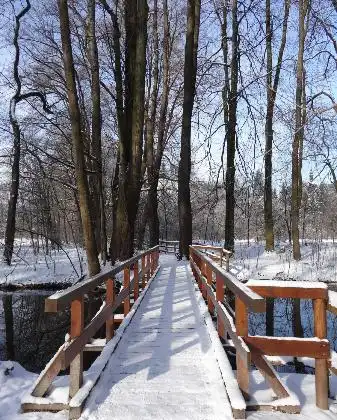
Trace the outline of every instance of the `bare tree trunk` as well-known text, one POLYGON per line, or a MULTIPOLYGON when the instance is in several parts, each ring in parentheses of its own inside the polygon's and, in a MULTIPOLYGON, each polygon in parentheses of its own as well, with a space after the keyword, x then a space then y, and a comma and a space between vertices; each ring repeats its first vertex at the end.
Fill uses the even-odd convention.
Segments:
POLYGON ((142 182, 141 175, 143 133, 144 125, 144 105, 146 60, 147 26, 148 7, 146 0, 130 0, 125 3, 126 56, 125 61, 125 114, 124 119, 129 122, 125 128, 125 132, 120 141, 119 191, 116 219, 116 224, 113 234, 112 262, 117 258, 125 259, 133 255, 134 245, 134 232, 142 182))
POLYGON ((272 158, 273 136, 273 122, 274 110, 280 75, 281 67, 283 59, 283 55, 286 43, 287 32, 287 28, 290 6, 290 0, 285 0, 284 5, 284 13, 281 43, 278 55, 275 77, 273 83, 273 65, 272 42, 273 35, 271 21, 271 9, 270 0, 266 0, 266 41, 267 63, 267 108, 265 128, 265 177, 264 200, 264 214, 265 230, 266 250, 270 251, 274 250, 274 233, 273 210, 272 200, 273 196, 272 183, 272 158))
POLYGON ((303 140, 304 135, 303 118, 303 109, 304 85, 304 46, 307 28, 305 26, 305 21, 308 11, 308 0, 299 0, 299 33, 298 54, 296 74, 296 100, 295 123, 295 132, 293 141, 292 156, 292 203, 291 212, 292 232, 293 258, 300 261, 301 257, 299 238, 299 215, 301 196, 301 175, 303 140))
POLYGON ((15 50, 15 57, 13 67, 13 76, 16 88, 15 92, 10 102, 9 112, 9 116, 14 138, 13 151, 13 161, 11 171, 11 177, 10 196, 8 206, 5 234, 4 260, 9 266, 12 259, 16 226, 16 213, 18 196, 19 192, 20 176, 21 139, 21 135, 20 128, 16 113, 16 106, 23 100, 35 97, 39 98, 42 102, 44 111, 50 113, 45 97, 41 92, 31 91, 22 95, 22 86, 19 73, 20 53, 19 40, 21 20, 29 11, 31 7, 30 1, 26 0, 26 5, 15 17, 15 24, 13 42, 15 50))
POLYGON ((100 270, 100 266, 97 253, 96 241, 94 231, 90 205, 90 200, 88 182, 86 173, 84 151, 84 144, 81 131, 81 120, 75 76, 75 73, 72 50, 70 32, 69 21, 68 4, 67 0, 58 0, 61 36, 63 55, 63 59, 69 106, 69 111, 71 123, 73 147, 74 148, 75 168, 81 219, 86 250, 88 263, 89 275, 96 275, 100 270))
POLYGON ((187 23, 185 49, 184 76, 184 97, 182 122, 181 143, 180 158, 178 172, 178 198, 179 230, 180 234, 179 249, 180 255, 188 258, 189 254, 189 246, 192 242, 192 214, 190 194, 191 153, 191 122, 195 92, 197 65, 197 59, 200 17, 200 0, 188 0, 187 5, 187 23))
MULTIPOLYGON (((159 113, 158 134, 157 147, 155 153, 153 151, 150 159, 151 165, 148 165, 149 191, 147 196, 139 234, 139 245, 142 245, 146 226, 148 222, 150 237, 150 246, 156 246, 159 242, 160 230, 158 212, 158 186, 161 163, 165 147, 165 141, 167 130, 167 115, 169 91, 169 68, 171 51, 170 44, 170 37, 168 17, 168 13, 167 0, 163 0, 163 18, 164 22, 163 49, 163 87, 161 95, 160 109, 159 113)), ((156 44, 157 53, 159 58, 158 43, 157 39, 156 44)), ((154 29, 157 37, 157 22, 154 29)), ((156 117, 154 113, 152 116, 154 122, 156 117)), ((153 146, 153 138, 152 140, 152 148, 153 146)))
POLYGON ((92 104, 91 133, 93 168, 95 172, 94 195, 94 208, 97 209, 94 222, 97 248, 101 253, 102 261, 106 263, 107 245, 106 225, 105 214, 102 166, 102 155, 101 132, 102 121, 101 110, 100 85, 99 64, 95 24, 96 26, 95 0, 88 0, 88 22, 87 26, 88 46, 89 57, 91 73, 91 96, 92 104))
MULTIPOLYGON (((228 99, 228 104, 223 105, 228 108, 228 120, 226 128, 227 146, 226 186, 226 201, 225 224, 225 247, 228 249, 234 250, 235 193, 235 161, 236 139, 237 104, 238 100, 237 95, 238 76, 239 54, 239 41, 237 0, 233 0, 232 5, 232 53, 230 67, 230 81, 228 74, 225 78, 225 87, 227 91, 226 96, 228 99)), ((226 18, 225 24, 227 25, 227 17, 225 17, 227 10, 224 10, 224 18, 226 18)), ((226 55, 228 54, 228 50, 226 46, 226 55)), ((226 60, 224 65, 228 64, 226 60)), ((225 5, 223 9, 227 9, 225 5)))

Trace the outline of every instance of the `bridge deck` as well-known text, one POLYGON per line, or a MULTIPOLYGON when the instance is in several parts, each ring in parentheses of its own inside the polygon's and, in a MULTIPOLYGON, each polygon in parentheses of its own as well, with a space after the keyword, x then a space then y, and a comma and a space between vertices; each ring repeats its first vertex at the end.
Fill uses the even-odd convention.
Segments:
POLYGON ((82 418, 93 420, 118 419, 194 419, 219 419, 224 420, 232 418, 231 410, 204 319, 203 306, 199 306, 200 294, 196 290, 187 262, 177 262, 174 257, 165 257, 161 262, 161 268, 151 285, 95 388, 88 399, 82 418))

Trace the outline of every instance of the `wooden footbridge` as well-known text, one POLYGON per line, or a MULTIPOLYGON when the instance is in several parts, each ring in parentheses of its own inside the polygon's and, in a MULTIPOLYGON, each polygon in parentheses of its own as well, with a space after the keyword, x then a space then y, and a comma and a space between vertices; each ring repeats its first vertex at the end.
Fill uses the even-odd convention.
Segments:
POLYGON ((95 276, 47 298, 45 308, 47 312, 57 312, 70 309, 71 323, 69 336, 39 377, 30 392, 22 402, 22 411, 69 411, 69 418, 101 419, 218 419, 245 418, 248 410, 273 410, 288 413, 299 413, 301 408, 298 398, 284 384, 272 366, 270 356, 288 356, 315 358, 316 404, 322 410, 328 410, 329 371, 337 373, 327 338, 326 310, 337 313, 337 293, 329 292, 325 283, 305 282, 250 281, 244 285, 229 272, 229 252, 219 247, 192 245, 190 249, 190 267, 185 260, 178 262, 174 256, 159 257, 159 246, 145 251, 115 267, 107 269, 95 276), (313 338, 300 338, 253 336, 248 335, 248 311, 265 312, 265 298, 281 297, 313 300, 315 329, 313 338), (250 372, 254 367, 262 373, 275 395, 273 399, 261 402, 252 396, 250 384, 250 372), (94 290, 96 299, 101 299, 101 305, 97 313, 87 321, 87 304, 94 301, 94 290), (83 361, 89 353, 97 357, 87 371, 83 371, 83 361), (231 366, 224 347, 235 353, 236 363, 231 366), (60 371, 69 369, 69 375, 59 376, 60 371))

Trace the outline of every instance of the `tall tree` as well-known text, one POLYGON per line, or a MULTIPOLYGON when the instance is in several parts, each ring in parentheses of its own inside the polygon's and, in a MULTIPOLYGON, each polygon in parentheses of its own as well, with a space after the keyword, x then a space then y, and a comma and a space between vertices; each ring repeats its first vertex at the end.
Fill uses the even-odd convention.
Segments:
POLYGON ((71 41, 69 17, 68 4, 67 0, 58 0, 58 4, 63 58, 65 76, 71 125, 73 150, 75 162, 75 171, 81 219, 85 245, 88 263, 89 275, 96 275, 100 270, 94 228, 91 211, 88 181, 86 172, 84 143, 82 134, 81 121, 81 117, 75 75, 75 71, 71 41))
POLYGON ((148 6, 146 0, 131 0, 124 3, 125 44, 124 107, 123 106, 123 82, 121 78, 121 59, 119 38, 120 34, 116 15, 105 1, 101 2, 112 18, 114 30, 114 43, 116 86, 117 114, 119 129, 119 162, 118 199, 116 211, 116 221, 113 231, 111 247, 111 256, 112 262, 117 258, 125 259, 131 256, 134 250, 134 234, 142 181, 141 172, 143 153, 144 107, 146 62, 147 28, 148 6))
POLYGON ((19 42, 21 22, 22 18, 28 13, 31 8, 30 0, 26 0, 26 5, 15 17, 15 24, 13 42, 15 53, 15 57, 13 67, 13 76, 16 88, 15 92, 10 101, 9 112, 10 123, 12 128, 14 141, 13 146, 13 160, 11 170, 10 195, 8 203, 7 219, 6 223, 4 257, 6 263, 10 266, 12 258, 16 228, 16 222, 17 204, 19 192, 20 178, 21 141, 21 132, 19 123, 16 112, 17 105, 21 102, 35 97, 42 101, 44 111, 51 113, 46 101, 45 95, 38 91, 31 91, 26 93, 22 93, 22 85, 19 72, 20 58, 20 47, 19 42))
POLYGON ((170 36, 167 0, 163 0, 163 74, 162 89, 160 97, 160 102, 157 135, 157 143, 155 148, 154 139, 155 124, 157 115, 157 96, 155 92, 158 94, 158 75, 159 45, 157 21, 158 16, 157 1, 154 2, 153 30, 155 39, 154 42, 154 53, 156 58, 154 60, 154 84, 151 102, 151 107, 149 127, 147 128, 146 145, 146 155, 143 164, 147 171, 148 183, 148 191, 139 231, 139 245, 142 246, 146 225, 147 223, 149 227, 150 246, 156 246, 159 242, 159 237, 160 233, 159 228, 158 203, 158 186, 161 163, 165 147, 165 143, 167 131, 167 121, 168 103, 170 88, 170 58, 172 50, 170 43, 170 36))
POLYGON ((106 262, 107 246, 107 240, 104 199, 102 165, 102 146, 101 137, 102 123, 101 106, 100 83, 100 78, 99 61, 96 34, 96 4, 95 0, 88 0, 87 34, 88 42, 88 52, 91 75, 91 100, 92 104, 91 127, 91 154, 93 161, 92 169, 95 175, 93 178, 93 194, 92 201, 94 212, 94 222, 97 247, 101 253, 103 262, 106 262))
POLYGON ((197 59, 200 19, 200 0, 187 0, 187 22, 185 46, 184 77, 184 93, 182 123, 181 139, 180 158, 178 172, 178 201, 179 223, 179 249, 180 255, 188 258, 189 254, 189 246, 192 242, 192 215, 190 191, 191 159, 191 121, 194 102, 196 80, 197 68, 197 59))
POLYGON ((293 258, 300 261, 301 257, 299 238, 299 214, 301 201, 302 181, 301 175, 304 129, 306 111, 305 90, 304 48, 307 29, 306 19, 309 12, 309 0, 299 0, 298 9, 299 7, 299 20, 298 43, 298 53, 296 71, 296 98, 295 121, 295 130, 292 148, 292 199, 291 214, 292 232, 293 258))
POLYGON ((272 165, 273 129, 274 109, 278 88, 283 57, 286 44, 288 21, 290 6, 290 0, 285 0, 284 5, 283 26, 280 46, 278 54, 274 78, 273 77, 273 51, 272 44, 273 34, 271 16, 271 4, 270 0, 266 0, 266 43, 267 65, 267 104, 265 128, 265 174, 264 197, 264 215, 266 250, 270 251, 274 250, 274 233, 273 210, 272 197, 273 199, 272 180, 272 165))
POLYGON ((234 250, 235 200, 235 161, 236 139, 237 109, 238 97, 237 98, 238 87, 239 51, 239 34, 238 5, 237 0, 233 0, 232 5, 232 33, 230 39, 228 33, 227 2, 225 2, 223 9, 222 42, 222 48, 224 57, 225 71, 225 84, 223 90, 223 97, 224 117, 226 133, 225 142, 227 139, 227 160, 225 186, 226 184, 226 202, 225 225, 225 248, 234 250), (228 40, 231 39, 231 57, 229 62, 228 40), (230 69, 230 75, 228 71, 228 66, 230 69))

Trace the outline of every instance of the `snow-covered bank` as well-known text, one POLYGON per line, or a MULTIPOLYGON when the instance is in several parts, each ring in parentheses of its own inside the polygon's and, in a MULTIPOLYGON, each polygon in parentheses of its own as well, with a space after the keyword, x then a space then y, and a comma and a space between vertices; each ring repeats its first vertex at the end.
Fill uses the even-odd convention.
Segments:
POLYGON ((6 265, 2 260, 0 263, 0 286, 11 286, 16 288, 50 284, 60 285, 68 283, 73 283, 86 272, 86 257, 83 249, 72 246, 66 246, 59 250, 51 250, 49 254, 45 255, 42 251, 35 255, 30 242, 24 241, 16 243, 11 266, 6 265))
POLYGON ((290 244, 282 243, 277 245, 275 252, 265 252, 264 247, 264 243, 258 243, 248 246, 246 242, 242 241, 237 241, 235 245, 235 254, 231 259, 232 271, 240 280, 257 279, 278 279, 291 280, 314 281, 322 281, 328 283, 337 283, 337 244, 328 241, 307 243, 307 245, 301 245, 301 251, 302 258, 299 262, 292 259, 292 254, 290 244))
POLYGON ((64 412, 55 414, 49 413, 32 413, 22 414, 20 413, 21 403, 21 399, 28 391, 37 377, 37 375, 27 371, 19 364, 15 362, 0 362, 0 420, 63 420, 67 419, 67 413, 64 412))

